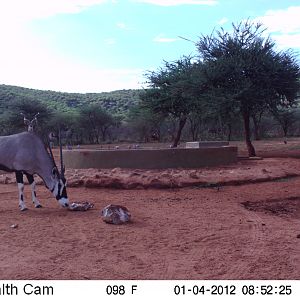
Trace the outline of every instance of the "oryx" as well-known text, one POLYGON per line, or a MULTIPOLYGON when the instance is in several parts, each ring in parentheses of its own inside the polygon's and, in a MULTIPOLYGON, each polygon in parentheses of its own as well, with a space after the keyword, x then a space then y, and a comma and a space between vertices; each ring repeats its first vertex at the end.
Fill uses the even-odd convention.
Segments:
MULTIPOLYGON (((24 190, 24 186, 23 175, 26 175, 28 181, 31 187, 32 200, 36 208, 40 208, 42 207, 37 198, 35 187, 36 185, 34 180, 34 176, 25 172, 19 171, 15 171, 16 177, 16 181, 18 186, 19 194, 19 202, 23 204, 21 210, 26 210, 26 207, 23 200, 21 199, 24 199, 24 194, 23 196, 24 190)), ((37 116, 39 115, 39 111, 33 118, 31 121, 28 119, 26 117, 23 113, 20 113, 23 117, 24 124, 28 126, 27 129, 28 132, 33 132, 34 128, 34 125, 38 124, 37 123, 37 116)))
POLYGON ((33 130, 34 123, 35 124, 37 124, 37 116, 39 115, 39 111, 37 114, 36 113, 34 117, 30 122, 22 112, 21 115, 23 116, 24 124, 28 126, 27 130, 30 132, 34 131, 33 130))
MULTIPOLYGON (((68 199, 66 189, 66 180, 64 176, 64 171, 61 142, 60 145, 61 171, 59 172, 54 159, 51 148, 49 147, 50 154, 41 139, 32 131, 6 136, 0 136, 0 170, 11 172, 16 172, 19 191, 19 206, 22 211, 27 209, 24 202, 23 193, 24 186, 23 179, 23 173, 29 176, 29 182, 34 183, 32 174, 38 174, 43 180, 47 188, 51 191, 58 201, 63 207, 68 207, 69 200, 68 199)), ((36 197, 32 197, 36 207, 41 207, 36 197)))

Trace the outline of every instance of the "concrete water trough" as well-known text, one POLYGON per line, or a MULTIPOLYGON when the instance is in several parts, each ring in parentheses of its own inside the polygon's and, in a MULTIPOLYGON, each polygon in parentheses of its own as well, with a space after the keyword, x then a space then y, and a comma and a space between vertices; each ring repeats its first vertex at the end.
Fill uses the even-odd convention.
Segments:
POLYGON ((153 169, 178 168, 194 168, 224 165, 238 162, 237 161, 237 147, 231 146, 225 146, 221 147, 191 148, 154 149, 106 150, 87 150, 83 149, 77 150, 64 150, 64 161, 67 168, 83 169, 92 168, 103 168, 107 169, 114 168, 153 169))
POLYGON ((185 145, 186 148, 200 148, 215 147, 219 147, 228 146, 229 144, 229 142, 227 141, 195 141, 193 142, 186 142, 185 145))

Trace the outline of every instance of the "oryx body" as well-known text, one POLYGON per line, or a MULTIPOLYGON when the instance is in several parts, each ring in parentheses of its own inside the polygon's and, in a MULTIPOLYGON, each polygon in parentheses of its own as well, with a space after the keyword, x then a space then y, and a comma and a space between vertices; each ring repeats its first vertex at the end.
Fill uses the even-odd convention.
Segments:
MULTIPOLYGON (((16 179, 18 187, 19 193, 19 205, 22 211, 27 209, 24 202, 24 186, 23 175, 26 175, 28 181, 31 186, 32 198, 32 200, 36 208, 40 208, 42 207, 37 198, 35 187, 36 186, 33 175, 25 172, 20 171, 16 171, 15 173, 16 175, 16 179)), ((20 113, 23 117, 24 124, 27 125, 27 131, 29 132, 33 132, 35 124, 36 126, 37 124, 37 117, 40 113, 35 114, 32 120, 31 121, 26 117, 24 113, 20 113)))
MULTIPOLYGON (((68 205, 68 199, 66 191, 66 181, 63 174, 63 170, 59 173, 52 154, 50 155, 46 149, 44 144, 40 138, 33 132, 22 132, 22 133, 6 136, 0 136, 0 169, 9 172, 16 172, 16 176, 18 177, 18 171, 22 176, 22 173, 30 175, 37 174, 42 178, 47 188, 51 191, 62 206, 67 207, 68 205)), ((21 210, 25 210, 26 208, 23 197, 19 197, 19 205, 21 210)), ((19 192, 24 188, 18 182, 19 192)), ((40 207, 38 201, 35 204, 36 207, 40 207)))

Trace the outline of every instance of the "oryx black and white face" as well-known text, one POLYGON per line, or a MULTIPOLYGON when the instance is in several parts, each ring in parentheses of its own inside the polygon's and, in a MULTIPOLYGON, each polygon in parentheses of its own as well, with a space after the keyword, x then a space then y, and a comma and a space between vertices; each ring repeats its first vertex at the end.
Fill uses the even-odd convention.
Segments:
POLYGON ((69 206, 69 202, 66 189, 66 181, 65 177, 61 175, 56 167, 55 166, 52 170, 52 177, 54 184, 52 189, 51 190, 51 191, 58 201, 62 207, 67 207, 69 206))
POLYGON ((28 126, 27 130, 30 132, 33 132, 34 130, 34 125, 38 124, 37 123, 37 117, 39 114, 40 113, 35 114, 34 118, 31 121, 28 119, 26 117, 23 113, 20 114, 23 116, 24 124, 28 126))

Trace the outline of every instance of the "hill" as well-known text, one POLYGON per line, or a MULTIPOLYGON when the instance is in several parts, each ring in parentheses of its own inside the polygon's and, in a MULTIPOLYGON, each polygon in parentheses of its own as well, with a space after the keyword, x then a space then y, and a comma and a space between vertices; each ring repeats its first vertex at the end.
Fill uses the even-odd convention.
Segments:
POLYGON ((8 85, 0 85, 0 107, 2 111, 4 109, 8 106, 9 102, 17 98, 37 100, 46 103, 47 107, 63 111, 70 111, 74 108, 80 107, 89 104, 99 103, 104 109, 113 114, 118 115, 123 115, 127 113, 130 107, 131 107, 139 101, 139 94, 140 90, 119 90, 110 92, 94 93, 70 93, 40 90, 8 85))

